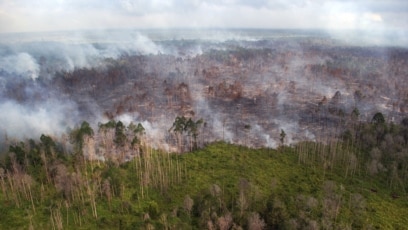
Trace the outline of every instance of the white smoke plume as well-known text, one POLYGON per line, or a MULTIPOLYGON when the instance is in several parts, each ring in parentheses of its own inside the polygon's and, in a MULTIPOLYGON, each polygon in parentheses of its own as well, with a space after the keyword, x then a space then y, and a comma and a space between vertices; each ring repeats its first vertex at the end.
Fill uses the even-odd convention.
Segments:
POLYGON ((38 65, 36 60, 29 54, 24 52, 20 52, 22 53, 13 54, 8 56, 4 56, 0 58, 0 70, 4 71, 8 73, 30 78, 33 80, 37 79, 39 75, 40 69, 39 65, 38 65))
POLYGON ((6 132, 9 137, 22 139, 27 138, 38 138, 41 134, 58 136, 66 132, 66 127, 72 127, 78 123, 77 119, 78 115, 77 112, 78 110, 75 105, 68 102, 61 103, 61 101, 56 101, 50 100, 34 107, 18 104, 11 101, 0 102, 0 120, 2 124, 2 132, 6 132))

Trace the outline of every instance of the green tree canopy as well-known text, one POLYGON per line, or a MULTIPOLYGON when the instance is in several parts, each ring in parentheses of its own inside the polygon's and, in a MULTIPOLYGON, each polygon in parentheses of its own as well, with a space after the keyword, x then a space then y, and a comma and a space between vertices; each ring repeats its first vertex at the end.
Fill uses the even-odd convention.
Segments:
POLYGON ((115 137, 114 142, 115 142, 117 146, 124 146, 126 141, 126 137, 125 132, 126 128, 125 127, 121 121, 119 121, 116 123, 115 132, 115 137))
POLYGON ((377 112, 373 117, 372 119, 372 123, 375 124, 383 124, 385 123, 385 119, 384 115, 380 112, 377 112))
POLYGON ((94 132, 89 123, 85 121, 83 121, 80 127, 71 131, 70 136, 70 142, 76 145, 77 149, 78 147, 77 151, 81 151, 84 143, 84 138, 86 135, 92 137, 94 134, 94 132))

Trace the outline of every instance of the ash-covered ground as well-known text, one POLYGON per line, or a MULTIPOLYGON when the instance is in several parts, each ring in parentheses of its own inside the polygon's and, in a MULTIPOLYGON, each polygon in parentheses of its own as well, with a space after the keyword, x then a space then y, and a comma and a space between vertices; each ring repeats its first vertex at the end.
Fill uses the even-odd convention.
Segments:
POLYGON ((200 31, 170 31, 112 31, 80 33, 74 35, 67 33, 55 33, 24 39, 2 38, 0 65, 0 112, 1 131, 8 138, 38 137, 42 133, 59 136, 85 119, 96 128, 98 123, 112 119, 143 124, 149 140, 157 146, 172 150, 175 145, 169 131, 176 117, 183 116, 197 120, 202 118, 206 123, 200 129, 199 140, 201 144, 218 140, 258 147, 262 146, 277 147, 282 130, 286 133, 285 144, 306 140, 324 141, 328 137, 335 137, 356 121, 370 121, 375 112, 382 112, 389 121, 398 122, 408 113, 408 49, 404 47, 394 47, 368 44, 364 46, 343 42, 327 34, 315 31, 255 30, 218 30, 200 31))

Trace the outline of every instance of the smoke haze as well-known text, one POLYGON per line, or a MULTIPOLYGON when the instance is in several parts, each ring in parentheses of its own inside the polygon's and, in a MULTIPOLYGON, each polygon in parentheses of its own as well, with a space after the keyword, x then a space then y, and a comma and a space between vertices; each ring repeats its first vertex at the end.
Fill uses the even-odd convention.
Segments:
POLYGON ((0 55, 0 84, 2 88, 0 106, 2 113, 0 117, 1 131, 9 136, 17 138, 35 138, 43 133, 56 136, 77 125, 83 120, 89 120, 95 129, 97 124, 112 119, 121 120, 125 123, 141 123, 146 127, 148 140, 155 146, 170 150, 168 131, 176 116, 190 116, 204 119, 208 127, 203 132, 208 141, 221 140, 247 145, 277 147, 280 130, 285 130, 287 144, 306 139, 314 140, 320 138, 318 127, 335 127, 341 119, 336 113, 349 113, 357 106, 362 114, 362 119, 369 119, 373 111, 381 111, 396 120, 403 116, 404 107, 403 90, 388 90, 384 84, 403 86, 401 61, 406 53, 405 47, 373 46, 361 40, 349 39, 340 39, 340 35, 314 30, 223 30, 219 29, 203 30, 105 30, 68 32, 53 32, 16 35, 9 34, 1 36, 0 55), (387 78, 380 76, 391 69, 399 69, 387 78), (355 97, 356 91, 365 92, 364 96, 359 102, 355 97), (376 78, 375 82, 367 85, 368 76, 376 78), (372 70, 372 63, 377 63, 372 70))

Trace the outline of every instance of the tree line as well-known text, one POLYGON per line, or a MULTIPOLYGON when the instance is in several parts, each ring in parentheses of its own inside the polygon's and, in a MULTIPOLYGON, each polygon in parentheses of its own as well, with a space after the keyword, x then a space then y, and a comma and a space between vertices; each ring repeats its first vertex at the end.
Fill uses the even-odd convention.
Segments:
POLYGON ((155 228, 178 229, 193 227, 201 229, 280 229, 284 228, 305 229, 362 228, 371 226, 367 219, 369 205, 366 193, 350 188, 353 180, 366 180, 368 192, 388 191, 392 199, 402 199, 406 194, 408 159, 408 118, 402 120, 400 124, 387 123, 383 114, 377 112, 370 122, 357 122, 339 136, 328 137, 324 142, 303 142, 290 146, 285 145, 286 132, 281 130, 279 151, 250 149, 224 144, 215 144, 213 148, 203 150, 199 143, 200 132, 205 124, 204 120, 181 117, 176 117, 169 131, 175 138, 175 142, 185 151, 200 151, 206 161, 196 160, 194 154, 171 154, 152 148, 145 137, 147 131, 141 123, 125 125, 120 120, 99 123, 95 131, 87 121, 71 130, 65 142, 44 134, 37 140, 31 139, 14 143, 9 146, 8 154, 0 162, 0 199, 3 203, 0 216, 7 221, 0 225, 4 227, 17 226, 32 228, 44 228, 61 229, 71 226, 89 226, 149 229, 155 228), (309 176, 300 175, 272 178, 267 189, 261 187, 263 175, 272 169, 259 165, 252 165, 250 157, 261 158, 256 164, 263 164, 268 161, 278 167, 275 163, 281 158, 286 162, 293 158, 294 167, 289 171, 302 170, 305 166, 309 176), (236 174, 224 175, 225 165, 230 165, 229 161, 242 163, 236 174), (226 178, 225 180, 215 179, 202 187, 203 176, 196 170, 206 170, 203 175, 218 173, 214 178, 226 178), (182 188, 200 185, 197 193, 182 188), (252 174, 240 174, 254 171, 259 178, 248 179, 252 174), (302 184, 309 179, 318 183, 309 186, 302 184), (99 158, 97 152, 104 152, 106 158, 99 158), (342 183, 333 180, 338 177, 344 178, 342 183), (21 215, 27 220, 18 222, 21 215), (286 180, 293 184, 287 187, 286 180), (127 152, 133 152, 127 159, 127 152), (107 157, 113 153, 117 157, 107 157))

